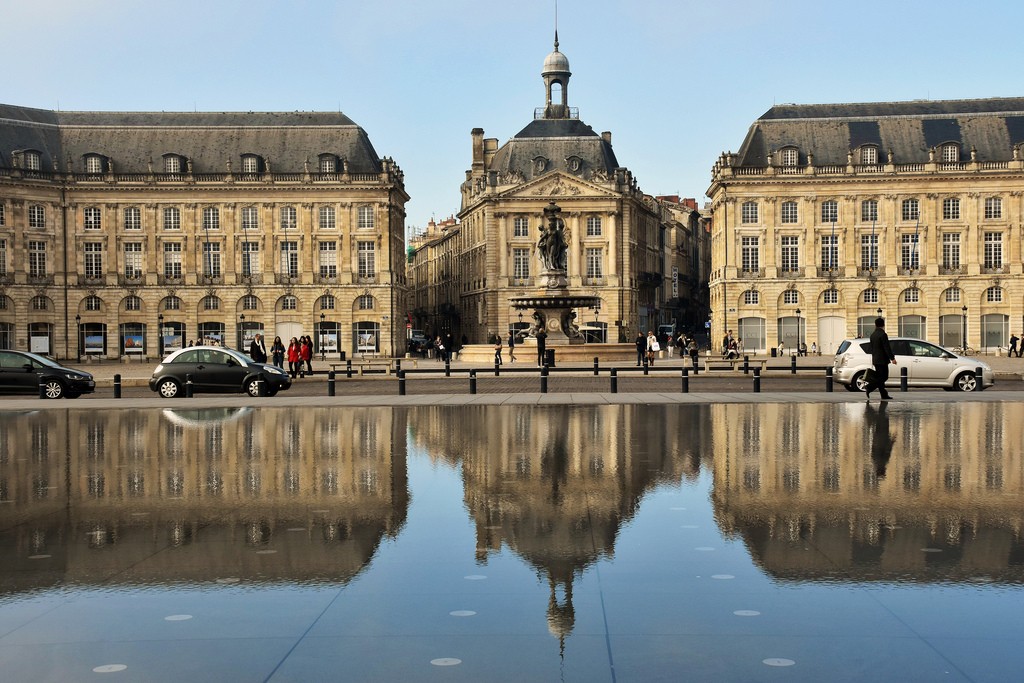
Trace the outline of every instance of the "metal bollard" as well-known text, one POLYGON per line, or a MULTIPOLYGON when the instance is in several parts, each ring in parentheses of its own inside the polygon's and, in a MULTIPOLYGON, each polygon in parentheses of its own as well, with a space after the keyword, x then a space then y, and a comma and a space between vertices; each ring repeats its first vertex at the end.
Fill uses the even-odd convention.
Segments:
POLYGON ((301 378, 305 378, 306 374, 305 375, 305 370, 304 368, 300 366, 299 373, 299 377, 301 378))
POLYGON ((350 360, 346 360, 346 375, 349 380, 352 376, 352 361, 350 360))
POLYGON ((618 393, 618 387, 617 368, 610 368, 610 389, 611 393, 618 393))
POLYGON ((186 375, 185 392, 185 398, 193 398, 193 378, 191 373, 186 375))
POLYGON ((399 396, 406 396, 406 381, 405 372, 399 369, 397 372, 398 378, 398 388, 399 396))
POLYGON ((263 378, 257 378, 257 396, 261 397, 266 396, 265 382, 263 378))
POLYGON ((114 382, 113 386, 114 390, 114 398, 117 399, 121 398, 122 392, 121 393, 122 385, 122 378, 121 374, 114 374, 114 382))
POLYGON ((446 358, 445 361, 445 377, 450 377, 450 359, 446 358))
POLYGON ((753 393, 760 393, 761 385, 761 372, 760 368, 753 368, 753 393))
POLYGON ((495 359, 494 366, 494 376, 499 378, 500 374, 500 366, 497 360, 498 359, 495 359))
POLYGON ((549 371, 547 366, 543 366, 541 370, 540 381, 540 389, 541 393, 548 393, 548 373, 549 371))
POLYGON ((41 400, 46 398, 45 387, 46 386, 43 380, 41 378, 38 385, 38 396, 41 400))
POLYGON ((402 368, 401 362, 402 363, 401 359, 396 359, 396 373, 397 373, 401 372, 402 368))
POLYGON ((797 357, 795 354, 791 356, 791 374, 797 374, 797 357))
POLYGON ((745 375, 749 374, 749 356, 744 354, 743 360, 742 371, 745 375))
POLYGON ((902 367, 900 370, 900 392, 908 392, 908 368, 902 367))
POLYGON ((649 367, 649 359, 645 356, 643 362, 643 373, 646 377, 649 373, 648 374, 649 367))
POLYGON ((328 374, 327 388, 328 392, 328 396, 332 397, 336 395, 336 374, 334 370, 330 370, 328 374))
POLYGON ((692 371, 693 369, 693 374, 695 377, 699 375, 699 360, 695 360, 693 363, 692 371))
POLYGON ((477 383, 476 370, 472 368, 469 372, 469 388, 470 394, 477 394, 477 383))
POLYGON ((599 359, 598 357, 594 357, 593 362, 593 368, 594 376, 599 376, 599 359))
POLYGON ((688 370, 684 367, 681 371, 681 393, 689 393, 689 381, 688 370))
POLYGON ((825 373, 826 377, 825 384, 825 391, 830 393, 833 392, 833 386, 834 382, 833 373, 833 367, 827 367, 825 373))
POLYGON ((983 370, 981 366, 975 367, 976 391, 982 391, 984 388, 984 379, 983 370))

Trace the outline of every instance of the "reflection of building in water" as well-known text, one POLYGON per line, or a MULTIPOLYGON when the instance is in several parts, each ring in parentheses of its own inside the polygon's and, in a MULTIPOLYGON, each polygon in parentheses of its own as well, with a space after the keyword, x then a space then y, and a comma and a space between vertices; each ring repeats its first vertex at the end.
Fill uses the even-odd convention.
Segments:
POLYGON ((1011 403, 973 403, 907 407, 821 404, 717 405, 712 408, 714 452, 714 501, 716 517, 724 532, 742 536, 756 561, 773 575, 788 578, 930 579, 932 575, 948 578, 985 576, 1002 581, 1024 582, 1024 543, 1022 539, 1024 470, 1019 454, 1024 450, 1024 426, 1011 403))
POLYGON ((54 580, 86 582, 107 577, 110 566, 122 565, 124 554, 109 561, 100 548, 145 557, 158 552, 158 559, 133 570, 129 582, 202 581, 225 575, 272 580, 279 578, 347 581, 367 564, 383 537, 395 535, 403 524, 408 506, 404 418, 388 410, 257 410, 242 409, 168 410, 162 411, 74 411, 0 415, 0 513, 9 532, 0 542, 0 564, 24 562, 29 555, 47 554, 60 559, 54 580), (277 553, 257 556, 251 550, 271 546, 277 553))
POLYGON ((701 449, 699 425, 706 417, 707 407, 623 406, 581 407, 577 406, 424 408, 411 413, 413 440, 431 452, 462 464, 467 506, 476 521, 478 562, 485 562, 489 553, 500 551, 503 542, 545 576, 551 589, 547 619, 551 633, 562 638, 572 631, 574 620, 572 589, 574 579, 599 558, 613 556, 616 535, 622 522, 633 516, 643 493, 659 485, 677 484, 681 476, 697 477, 701 449))

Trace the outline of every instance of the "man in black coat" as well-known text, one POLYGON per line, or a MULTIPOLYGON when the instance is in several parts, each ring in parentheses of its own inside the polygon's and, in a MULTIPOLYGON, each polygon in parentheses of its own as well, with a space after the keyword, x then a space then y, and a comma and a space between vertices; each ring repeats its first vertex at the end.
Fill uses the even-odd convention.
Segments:
POLYGON ((262 335, 256 334, 250 345, 249 354, 254 361, 260 363, 266 363, 268 358, 267 352, 265 346, 262 335))
POLYGON ((636 364, 638 367, 642 365, 646 356, 647 346, 647 339, 638 331, 635 341, 635 345, 637 357, 637 362, 636 364))
POLYGON ((889 400, 891 397, 884 386, 889 376, 889 364, 896 364, 895 356, 891 348, 887 334, 884 329, 885 321, 880 317, 875 320, 875 328, 870 337, 870 345, 872 361, 874 368, 874 379, 865 385, 865 391, 868 398, 874 389, 878 389, 882 400, 889 400))

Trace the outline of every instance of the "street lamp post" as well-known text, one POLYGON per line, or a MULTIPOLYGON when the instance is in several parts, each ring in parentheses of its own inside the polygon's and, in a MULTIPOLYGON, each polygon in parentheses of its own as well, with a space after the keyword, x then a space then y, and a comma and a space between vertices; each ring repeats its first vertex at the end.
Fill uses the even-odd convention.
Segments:
POLYGON ((801 353, 801 309, 797 308, 795 311, 797 319, 797 334, 796 353, 798 357, 801 353))
POLYGON ((324 332, 325 318, 325 313, 322 312, 320 315, 320 321, 319 340, 321 351, 322 361, 325 362, 326 360, 326 351, 324 342, 325 338, 324 332))
POLYGON ((239 322, 238 339, 238 346, 239 350, 244 350, 244 346, 245 314, 243 313, 239 315, 240 324, 239 322))
POLYGON ((161 359, 163 358, 165 349, 164 346, 164 328, 163 330, 164 317, 161 312, 158 316, 158 353, 161 359))
POLYGON ((967 345, 967 313, 968 309, 965 304, 962 309, 962 333, 961 348, 965 354, 966 353, 967 345))
POLYGON ((81 362, 82 344, 82 339, 81 316, 76 314, 75 318, 76 324, 76 352, 77 362, 81 362))

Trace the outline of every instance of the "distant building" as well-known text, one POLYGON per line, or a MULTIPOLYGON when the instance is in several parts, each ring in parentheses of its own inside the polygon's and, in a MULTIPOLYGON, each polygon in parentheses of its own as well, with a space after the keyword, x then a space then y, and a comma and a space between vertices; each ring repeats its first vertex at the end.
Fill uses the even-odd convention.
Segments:
POLYGON ((391 159, 378 157, 365 132, 341 113, 202 113, 58 112, 0 104, 0 347, 30 349, 60 357, 155 357, 192 339, 245 347, 257 331, 270 338, 312 335, 317 353, 404 351, 405 268, 404 204, 408 200, 401 171, 391 159))
POLYGON ((738 153, 723 153, 715 164, 708 194, 713 203, 711 302, 716 338, 731 328, 749 350, 764 350, 782 343, 791 350, 799 341, 833 354, 842 338, 869 334, 878 315, 889 319, 888 333, 925 338, 950 347, 966 344, 979 348, 1006 346, 1011 332, 1020 335, 1024 313, 1021 242, 1024 182, 1024 98, 824 105, 785 105, 773 107, 752 125, 738 153))
POLYGON ((636 332, 695 317, 691 310, 699 306, 701 319, 707 310, 691 301, 689 280, 680 289, 678 272, 688 272, 693 248, 680 249, 679 240, 697 235, 695 209, 680 202, 662 203, 641 191, 629 170, 619 165, 611 145, 611 133, 598 134, 579 119, 577 109, 568 106, 569 61, 559 50, 556 36, 554 51, 546 57, 541 74, 545 85, 545 106, 535 111, 534 120, 501 147, 480 128, 472 130, 472 165, 461 188, 462 200, 458 227, 449 227, 411 254, 411 268, 420 269, 422 261, 436 264, 432 275, 451 279, 452 288, 437 289, 434 300, 422 295, 417 277, 415 318, 437 320, 442 329, 430 331, 464 334, 473 342, 482 342, 493 334, 528 328, 531 322, 510 306, 509 299, 543 292, 536 248, 544 208, 553 200, 561 207, 568 234, 568 279, 570 295, 600 297, 600 308, 577 311, 577 321, 591 341, 629 341, 636 332))

